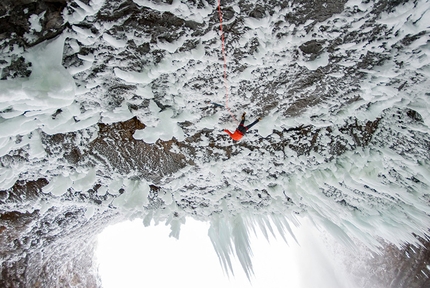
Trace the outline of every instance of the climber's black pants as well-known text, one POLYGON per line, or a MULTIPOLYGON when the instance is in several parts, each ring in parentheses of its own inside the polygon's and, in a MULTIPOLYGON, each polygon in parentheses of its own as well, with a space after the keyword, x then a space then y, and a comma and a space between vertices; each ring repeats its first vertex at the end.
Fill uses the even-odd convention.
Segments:
POLYGON ((242 120, 239 125, 237 129, 238 130, 243 134, 244 134, 252 127, 260 121, 258 119, 256 120, 252 123, 246 126, 244 126, 245 119, 242 119, 242 120))

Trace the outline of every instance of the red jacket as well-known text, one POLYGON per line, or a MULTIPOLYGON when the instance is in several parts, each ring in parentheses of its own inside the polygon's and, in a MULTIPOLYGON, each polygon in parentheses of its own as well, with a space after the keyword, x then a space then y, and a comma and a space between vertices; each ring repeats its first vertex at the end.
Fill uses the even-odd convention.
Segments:
POLYGON ((233 133, 232 134, 229 130, 225 129, 224 128, 224 132, 226 132, 233 140, 238 141, 242 138, 244 134, 243 134, 238 130, 237 130, 233 133))

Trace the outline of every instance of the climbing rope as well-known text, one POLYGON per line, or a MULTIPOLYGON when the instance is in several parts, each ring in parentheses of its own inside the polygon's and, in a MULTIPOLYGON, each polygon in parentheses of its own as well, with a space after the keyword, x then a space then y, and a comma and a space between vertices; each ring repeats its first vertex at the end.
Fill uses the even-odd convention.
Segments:
POLYGON ((221 0, 218 0, 218 11, 220 23, 221 42, 222 44, 222 52, 224 63, 224 78, 225 94, 226 101, 225 106, 228 111, 232 117, 236 122, 238 122, 236 118, 232 112, 231 111, 228 105, 229 99, 229 92, 227 76, 227 61, 225 49, 225 42, 222 24, 222 17, 221 4, 221 0))

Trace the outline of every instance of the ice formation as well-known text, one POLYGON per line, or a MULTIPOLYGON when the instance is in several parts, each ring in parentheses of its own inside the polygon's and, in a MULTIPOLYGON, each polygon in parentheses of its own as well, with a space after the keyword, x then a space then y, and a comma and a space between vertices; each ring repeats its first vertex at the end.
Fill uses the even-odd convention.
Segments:
MULTIPOLYGON (((210 222, 209 236, 223 266, 229 271, 231 255, 237 255, 247 275, 252 275, 251 248, 248 235, 257 228, 267 235, 277 230, 282 236, 306 217, 347 245, 352 247, 357 240, 376 252, 384 240, 400 247, 404 243, 419 243, 416 236, 425 237, 429 227, 430 145, 430 51, 429 47, 430 1, 409 1, 401 4, 384 1, 351 1, 316 2, 312 8, 306 1, 284 1, 265 3, 250 1, 227 1, 223 3, 231 108, 238 116, 245 110, 250 117, 265 117, 240 143, 232 143, 221 130, 237 125, 226 110, 211 103, 225 103, 216 1, 130 1, 74 0, 62 12, 62 19, 67 25, 57 36, 30 47, 24 47, 2 40, 0 95, 0 185, 3 212, 37 213, 42 220, 53 211, 64 211, 71 207, 87 221, 106 224, 104 214, 116 220, 142 218, 144 225, 163 222, 171 226, 171 236, 177 237, 186 217, 210 222), (38 183, 37 197, 11 199, 19 185, 38 183), (14 77, 8 72, 18 57, 23 57, 29 75, 14 77)), ((44 14, 31 15, 27 41, 36 41, 44 14)), ((10 257, 1 261, 14 263, 10 257)))

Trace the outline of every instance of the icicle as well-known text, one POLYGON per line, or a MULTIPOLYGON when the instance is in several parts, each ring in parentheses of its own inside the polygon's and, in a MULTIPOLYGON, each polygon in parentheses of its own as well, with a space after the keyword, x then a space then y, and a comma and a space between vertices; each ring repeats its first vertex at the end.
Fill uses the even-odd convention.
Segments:
POLYGON ((210 224, 211 223, 208 233, 209 238, 210 238, 214 248, 216 252, 222 267, 228 276, 230 271, 234 276, 234 273, 231 262, 230 256, 233 252, 231 242, 231 234, 227 225, 224 220, 225 219, 220 219, 220 215, 216 215, 212 217, 210 224))
POLYGON ((245 272, 249 280, 250 276, 254 274, 251 258, 252 254, 252 250, 250 244, 248 228, 240 215, 236 215, 233 220, 233 228, 232 232, 235 246, 235 250, 242 267, 245 272))
POLYGON ((285 237, 285 232, 284 228, 287 229, 287 230, 294 240, 295 240, 297 244, 298 242, 289 224, 287 219, 283 216, 272 214, 271 217, 272 222, 274 223, 277 228, 279 232, 279 233, 285 242, 288 244, 288 243, 285 237))
POLYGON ((276 234, 272 227, 272 222, 277 228, 278 232, 288 245, 285 235, 288 232, 297 243, 297 240, 285 216, 280 214, 262 215, 241 214, 233 215, 226 213, 220 214, 212 215, 210 227, 208 233, 218 257, 222 267, 227 275, 231 272, 233 276, 234 273, 231 262, 231 256, 235 253, 249 281, 254 273, 252 262, 252 252, 250 240, 250 233, 251 229, 257 235, 256 227, 260 229, 267 241, 269 241, 268 229, 276 239, 276 234))
POLYGON ((173 218, 175 219, 171 220, 170 225, 171 232, 169 235, 169 237, 173 237, 177 239, 179 239, 180 229, 182 224, 185 224, 185 218, 173 218))

